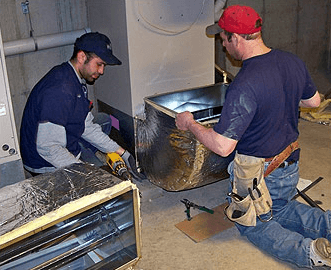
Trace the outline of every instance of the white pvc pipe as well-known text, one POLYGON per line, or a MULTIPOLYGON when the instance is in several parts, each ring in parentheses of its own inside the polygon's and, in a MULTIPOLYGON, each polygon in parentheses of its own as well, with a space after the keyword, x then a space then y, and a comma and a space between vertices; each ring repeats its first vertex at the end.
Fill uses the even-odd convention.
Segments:
POLYGON ((24 39, 13 41, 3 43, 5 57, 6 56, 30 52, 62 46, 74 44, 75 40, 82 35, 92 31, 88 28, 85 29, 55 34, 46 35, 38 37, 32 37, 24 39))

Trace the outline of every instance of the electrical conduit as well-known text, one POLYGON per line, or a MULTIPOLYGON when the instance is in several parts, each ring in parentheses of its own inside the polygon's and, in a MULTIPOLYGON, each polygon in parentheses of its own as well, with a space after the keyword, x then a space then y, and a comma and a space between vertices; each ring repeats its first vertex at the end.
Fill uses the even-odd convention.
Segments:
POLYGON ((60 33, 56 34, 52 34, 36 37, 32 37, 24 39, 6 42, 3 44, 5 56, 20 54, 30 52, 57 47, 74 44, 75 40, 82 35, 91 31, 88 27, 83 29, 79 30, 60 33))

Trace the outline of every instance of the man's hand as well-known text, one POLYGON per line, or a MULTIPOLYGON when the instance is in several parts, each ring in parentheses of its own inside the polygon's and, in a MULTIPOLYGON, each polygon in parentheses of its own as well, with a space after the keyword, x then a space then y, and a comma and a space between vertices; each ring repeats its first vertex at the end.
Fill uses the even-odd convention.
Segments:
POLYGON ((176 125, 178 129, 183 130, 188 130, 193 133, 198 141, 199 141, 212 151, 219 155, 224 157, 227 156, 235 149, 237 142, 236 140, 226 137, 214 131, 213 128, 204 126, 195 121, 191 112, 185 111, 187 112, 180 113, 176 115, 176 125))
POLYGON ((176 116, 176 120, 175 118, 177 128, 181 130, 189 130, 189 126, 193 123, 196 123, 193 117, 193 114, 187 111, 181 113, 178 113, 176 116))

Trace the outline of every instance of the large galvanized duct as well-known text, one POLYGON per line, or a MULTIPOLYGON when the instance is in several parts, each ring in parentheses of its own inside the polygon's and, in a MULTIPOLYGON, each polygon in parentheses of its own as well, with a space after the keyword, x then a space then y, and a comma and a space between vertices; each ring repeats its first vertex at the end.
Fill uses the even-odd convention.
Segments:
POLYGON ((225 93, 228 85, 223 83, 218 83, 207 87, 191 89, 153 96, 145 98, 145 115, 144 119, 136 119, 136 142, 137 158, 140 166, 150 181, 156 185, 168 191, 177 191, 195 188, 221 180, 228 178, 227 167, 230 162, 234 155, 224 158, 207 149, 204 145, 199 142, 191 132, 178 130, 175 125, 175 114, 188 110, 193 113, 195 119, 203 125, 212 127, 218 120, 221 112, 225 97, 225 93))

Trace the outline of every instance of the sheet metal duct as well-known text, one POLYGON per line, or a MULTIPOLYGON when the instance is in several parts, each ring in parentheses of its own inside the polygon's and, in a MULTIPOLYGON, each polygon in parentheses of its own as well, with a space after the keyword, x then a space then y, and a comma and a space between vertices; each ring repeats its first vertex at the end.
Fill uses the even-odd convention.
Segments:
POLYGON ((211 127, 217 122, 220 115, 225 98, 225 95, 228 84, 220 83, 210 86, 185 90, 164 94, 147 97, 144 99, 145 103, 145 116, 140 119, 136 119, 136 148, 139 165, 143 170, 151 182, 169 191, 178 191, 198 187, 223 179, 228 178, 227 167, 233 157, 232 155, 228 157, 224 158, 207 149, 204 145, 197 141, 191 132, 178 130, 175 125, 175 114, 187 110, 193 113, 195 119, 205 126, 211 127))
POLYGON ((129 181, 123 181, 104 170, 87 164, 75 164, 51 173, 46 173, 0 189, 0 200, 2 207, 0 211, 0 269, 18 270, 23 269, 127 269, 132 265, 136 264, 141 256, 141 246, 140 203, 138 190, 136 186, 129 181))

